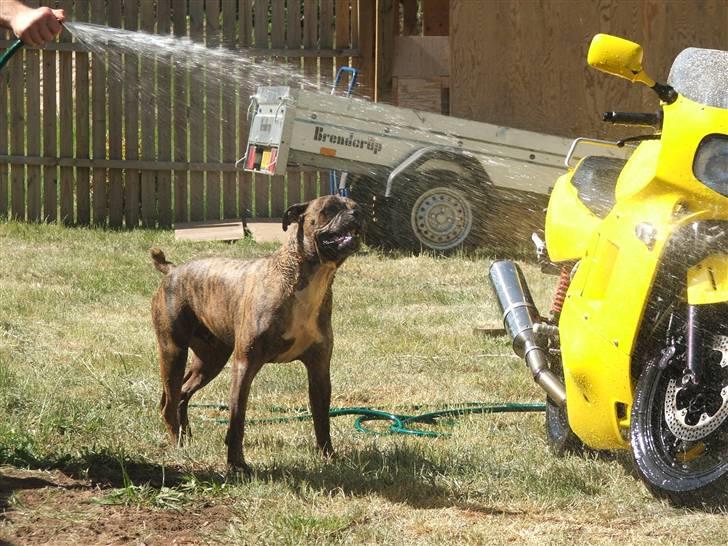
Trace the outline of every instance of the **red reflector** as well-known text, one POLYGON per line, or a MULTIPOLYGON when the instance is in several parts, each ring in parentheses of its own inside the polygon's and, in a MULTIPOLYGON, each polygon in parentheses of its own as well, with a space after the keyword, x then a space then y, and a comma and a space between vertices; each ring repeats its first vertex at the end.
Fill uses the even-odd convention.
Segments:
POLYGON ((248 147, 248 152, 245 168, 249 170, 254 170, 256 151, 256 146, 252 145, 248 147))
POLYGON ((273 173, 275 172, 276 168, 277 154, 278 150, 276 148, 272 148, 271 151, 271 155, 268 167, 268 172, 273 173))

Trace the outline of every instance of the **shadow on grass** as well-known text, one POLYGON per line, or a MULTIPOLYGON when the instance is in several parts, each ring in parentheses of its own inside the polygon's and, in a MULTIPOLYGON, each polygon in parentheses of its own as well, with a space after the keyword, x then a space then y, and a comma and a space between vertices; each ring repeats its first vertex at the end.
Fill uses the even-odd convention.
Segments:
MULTIPOLYGON (((403 503, 416 508, 439 508, 454 507, 491 514, 510 514, 515 512, 484 507, 478 504, 459 501, 450 489, 440 484, 438 478, 446 474, 448 470, 428 460, 419 448, 400 446, 385 452, 375 448, 355 449, 327 464, 304 461, 258 468, 254 464, 252 481, 282 483, 294 493, 303 496, 312 490, 330 493, 343 492, 348 496, 377 495, 396 503, 403 503)), ((127 487, 130 483, 148 486, 155 489, 179 487, 193 480, 198 483, 212 485, 225 483, 228 478, 217 469, 210 467, 198 470, 181 469, 141 460, 129 456, 107 452, 88 452, 78 456, 38 457, 23 448, 9 449, 0 445, 0 464, 35 470, 57 470, 74 479, 84 480, 92 486, 104 489, 118 489, 127 487)), ((64 486, 41 478, 16 478, 2 479, 1 475, 0 502, 9 498, 15 490, 64 486)), ((247 480, 243 478, 239 483, 243 486, 247 480)))
POLYGON ((254 476, 259 480, 285 483, 297 495, 305 496, 307 491, 314 490, 329 494, 342 492, 347 496, 361 497, 375 495, 396 503, 401 503, 417 509, 436 509, 453 507, 495 515, 517 513, 507 510, 485 507, 479 504, 460 500, 454 492, 444 484, 448 470, 445 466, 433 462, 426 457, 422 450, 414 446, 402 445, 384 452, 373 447, 348 451, 330 463, 322 466, 309 466, 304 462, 285 465, 276 465, 256 471, 254 476))
MULTIPOLYGON (((5 446, 0 446, 0 465, 8 465, 18 468, 27 468, 33 470, 59 470, 71 478, 89 481, 92 485, 104 488, 118 488, 125 487, 130 479, 135 484, 147 484, 154 488, 172 487, 188 481, 191 476, 202 481, 221 481, 221 474, 211 469, 205 469, 198 472, 191 472, 134 458, 125 454, 106 451, 87 451, 79 455, 51 455, 40 458, 26 448, 22 447, 12 449, 5 446)), ((58 485, 48 482, 52 486, 58 485)))

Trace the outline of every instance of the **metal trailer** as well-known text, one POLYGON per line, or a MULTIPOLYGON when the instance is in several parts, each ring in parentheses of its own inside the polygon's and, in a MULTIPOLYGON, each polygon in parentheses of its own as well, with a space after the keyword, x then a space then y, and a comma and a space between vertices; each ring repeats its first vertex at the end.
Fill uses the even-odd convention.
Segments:
POLYGON ((564 158, 571 144, 570 139, 348 98, 281 86, 258 87, 249 107, 250 131, 245 155, 239 162, 246 171, 271 175, 283 175, 291 167, 335 170, 347 172, 345 191, 362 206, 369 217, 367 240, 369 244, 444 252, 489 243, 510 243, 541 226, 548 194, 557 177, 565 171, 564 158))

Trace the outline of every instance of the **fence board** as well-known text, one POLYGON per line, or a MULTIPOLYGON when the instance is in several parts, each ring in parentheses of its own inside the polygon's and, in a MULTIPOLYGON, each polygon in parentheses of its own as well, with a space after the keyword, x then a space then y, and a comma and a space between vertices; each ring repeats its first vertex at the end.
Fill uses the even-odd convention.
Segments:
MULTIPOLYGON (((296 56, 297 50, 301 48, 302 27, 301 12, 302 8, 302 4, 301 0, 288 0, 287 11, 287 21, 286 44, 289 54, 287 59, 290 72, 299 73, 301 69, 301 58, 296 56)), ((287 174, 286 191, 286 199, 287 207, 302 201, 302 173, 297 171, 289 171, 287 174)), ((289 85, 294 85, 294 83, 289 81, 289 85)))
MULTIPOLYGON (((24 88, 18 84, 11 87, 9 104, 11 135, 11 153, 23 155, 25 151, 26 119, 24 105, 24 88)), ((11 214, 14 219, 25 220, 25 201, 26 197, 25 182, 25 165, 12 165, 11 170, 11 214)), ((28 51, 23 48, 14 55, 10 64, 11 81, 15 82, 24 81, 24 58, 28 51)))
MULTIPOLYGON (((194 74, 192 70, 190 74, 189 101, 189 117, 190 157, 192 161, 203 161, 204 131, 203 121, 204 111, 204 91, 199 83, 204 80, 203 74, 194 74)), ((204 173, 192 172, 190 176, 190 221, 200 221, 204 219, 204 173)), ((200 42, 204 40, 204 23, 203 0, 190 0, 189 6, 190 26, 190 37, 193 41, 200 42)))
MULTIPOLYGON (((269 4, 269 0, 255 0, 254 7, 254 29, 255 47, 259 49, 268 47, 268 33, 267 16, 269 4)), ((269 217, 269 194, 270 178, 266 176, 256 174, 254 177, 254 199, 255 209, 254 213, 256 217, 269 217)))
MULTIPOLYGON (((78 50, 74 54, 75 80, 74 86, 76 129, 76 158, 89 158, 90 130, 91 132, 89 116, 92 112, 89 103, 89 54, 78 50)), ((91 175, 89 169, 81 167, 76 169, 76 223, 87 225, 91 217, 90 184, 91 175)), ((81 22, 89 20, 89 0, 76 0, 74 8, 74 19, 81 22)), ((103 70, 94 70, 94 87, 98 84, 103 70)), ((94 133, 97 129, 97 124, 94 122, 94 133)), ((99 65, 103 65, 103 61, 99 61, 99 65)), ((97 100, 95 94, 93 99, 97 100)))
MULTIPOLYGON (((40 75, 40 50, 27 50, 26 55, 26 76, 27 80, 26 89, 26 108, 27 112, 26 123, 27 139, 26 143, 28 155, 39 155, 41 148, 41 129, 40 88, 41 84, 40 75)), ((27 221, 38 222, 41 218, 41 167, 28 165, 27 170, 27 221)))
MULTIPOLYGON (((59 52, 59 106, 60 110, 59 123, 59 152, 63 158, 73 156, 74 142, 73 138, 74 130, 73 115, 74 111, 73 94, 73 60, 74 54, 70 50, 59 52)), ((59 175, 60 179, 59 199, 60 203, 60 219, 64 224, 71 224, 74 220, 74 167, 61 167, 59 175)), ((73 0, 63 0, 59 6, 65 10, 67 18, 71 19, 73 15, 73 0)), ((60 36, 61 43, 70 45, 72 37, 68 31, 64 30, 60 36)))
MULTIPOLYGON (((350 29, 351 18, 350 7, 350 0, 336 0, 335 13, 335 46, 337 49, 348 48, 351 40, 350 29)), ((349 57, 336 57, 334 69, 336 72, 340 67, 349 65, 349 57)))
MULTIPOLYGON (((7 68, 0 72, 0 154, 7 154, 8 150, 8 137, 10 124, 8 117, 8 92, 10 80, 9 77, 10 70, 7 68)), ((7 164, 0 162, 0 219, 7 218, 9 191, 9 169, 7 164)), ((4 30, 0 29, 0 38, 7 38, 10 34, 4 30)))
MULTIPOLYGON (((176 60, 173 80, 174 90, 173 114, 174 120, 174 159, 181 162, 187 158, 188 122, 187 109, 188 99, 187 70, 183 59, 176 60)), ((174 222, 187 222, 189 218, 188 213, 188 186, 189 174, 185 171, 174 171, 174 222)), ((173 0, 173 34, 178 37, 187 37, 187 0, 173 0)))
MULTIPOLYGON (((334 7, 333 0, 321 0, 320 6, 319 29, 319 38, 318 47, 322 49, 328 49, 333 48, 334 40, 334 7)), ((323 85, 328 86, 333 82, 333 72, 335 69, 335 60, 331 57, 325 57, 321 56, 320 62, 319 86, 323 85)), ((319 184, 318 191, 318 195, 325 195, 330 193, 330 176, 329 171, 321 171, 318 177, 319 184)))
MULTIPOLYGON (((164 57, 158 64, 158 118, 157 122, 158 138, 158 161, 168 161, 172 159, 171 124, 172 105, 171 100, 171 65, 169 57, 164 57)), ((168 228, 172 226, 172 205, 171 172, 165 170, 157 172, 157 205, 156 209, 159 227, 168 228)), ((171 0, 157 0, 157 34, 168 35, 171 29, 171 0)))
MULTIPOLYGON (((109 158, 113 160, 122 160, 123 136, 122 132, 123 126, 123 113, 122 80, 111 78, 118 77, 111 69, 109 73, 108 96, 108 114, 109 118, 108 133, 109 158)), ((122 226, 123 222, 124 201, 123 174, 120 169, 109 169, 108 174, 108 218, 110 227, 117 228, 122 226)), ((108 22, 111 27, 118 28, 122 26, 121 2, 109 2, 108 7, 108 22)), ((109 67, 122 67, 122 55, 110 50, 108 56, 109 67)))
MULTIPOLYGON (((303 42, 304 48, 314 48, 317 44, 317 33, 318 27, 316 13, 317 9, 316 0, 304 0, 303 42)), ((317 193, 317 185, 318 173, 304 173, 303 178, 303 197, 305 201, 315 198, 317 193)), ((317 65, 316 59, 304 58, 304 73, 307 86, 318 88, 317 65)))
MULTIPOLYGON (((139 87, 139 58, 136 54, 124 53, 124 126, 125 130, 124 141, 125 158, 129 160, 135 160, 139 158, 139 111, 140 106, 139 87)), ((128 229, 137 227, 139 222, 139 203, 140 173, 134 169, 127 169, 124 173, 124 210, 125 224, 128 229)), ((137 30, 139 13, 137 0, 125 1, 123 17, 124 29, 132 31, 137 30)))
MULTIPOLYGON (((142 94, 141 107, 141 158, 145 160, 156 160, 155 133, 155 128, 157 120, 156 106, 157 98, 155 91, 157 62, 153 59, 141 57, 140 67, 140 93, 142 94)), ((141 173, 141 214, 142 226, 151 227, 155 226, 156 193, 156 172, 144 170, 141 173)), ((154 29, 155 18, 154 3, 147 0, 141 2, 140 11, 140 26, 141 30, 152 33, 154 29)))
MULTIPOLYGON (((235 161, 238 149, 236 141, 236 106, 238 90, 234 80, 223 78, 222 87, 222 160, 227 163, 235 161)), ((237 192, 237 173, 226 172, 222 174, 223 186, 223 218, 228 219, 234 218, 238 215, 237 208, 238 201, 237 192)), ((236 49, 236 3, 228 1, 222 1, 222 18, 223 30, 222 45, 227 49, 232 50, 236 49)), ((234 71, 237 67, 231 67, 234 71)))
MULTIPOLYGON (((252 43, 253 7, 253 0, 239 0, 239 46, 242 48, 248 48, 252 43)), ((240 216, 244 218, 252 214, 251 210, 253 202, 252 198, 253 176, 249 173, 243 172, 238 176, 239 185, 238 189, 239 209, 240 216)), ((244 152, 244 148, 247 142, 248 128, 249 130, 247 115, 248 100, 244 93, 239 89, 240 95, 238 122, 238 128, 240 143, 240 150, 244 152)), ((239 68, 243 72, 244 68, 239 68)))
MULTIPOLYGON (((56 102, 57 86, 57 72, 56 67, 57 55, 55 51, 44 50, 43 55, 43 138, 43 152, 45 156, 52 157, 57 156, 57 140, 56 136, 58 115, 56 102)), ((43 172, 43 220, 50 222, 57 221, 57 186, 58 180, 56 167, 44 167, 43 172)))
MULTIPOLYGON (((92 126, 93 142, 93 159, 106 159, 107 126, 106 113, 106 53, 93 53, 92 58, 92 102, 93 122, 92 126)), ((106 224, 107 214, 107 170, 100 168, 94 168, 92 172, 93 190, 92 206, 93 210, 93 223, 100 226, 106 224)), ((103 2, 92 2, 92 22, 98 24, 104 24, 106 20, 106 7, 103 2)))
MULTIPOLYGON (((206 110, 205 114, 206 128, 206 136, 207 162, 220 162, 220 137, 221 133, 220 124, 220 96, 221 90, 220 81, 222 74, 218 72, 217 67, 206 67, 206 83, 205 87, 206 99, 206 110)), ((206 219, 211 220, 221 219, 221 181, 219 172, 206 172, 206 179, 207 207, 206 214, 206 219)), ((206 0, 206 44, 208 48, 217 48, 220 44, 220 5, 218 0, 206 0)))
MULTIPOLYGON (((271 7, 271 47, 276 49, 283 48, 285 44, 285 7, 283 2, 277 2, 273 1, 271 7)), ((270 217, 282 217, 284 211, 285 199, 285 175, 268 177, 270 185, 270 217)), ((274 85, 285 85, 284 77, 279 77, 276 81, 270 82, 274 85)))

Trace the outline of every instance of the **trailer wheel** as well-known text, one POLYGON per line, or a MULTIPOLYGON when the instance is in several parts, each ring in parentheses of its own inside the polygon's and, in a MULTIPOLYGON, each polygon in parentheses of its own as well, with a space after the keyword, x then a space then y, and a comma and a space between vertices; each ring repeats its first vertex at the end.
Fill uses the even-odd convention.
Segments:
POLYGON ((349 195, 361 208, 365 214, 366 222, 365 243, 371 247, 389 247, 386 235, 387 227, 385 199, 384 195, 386 183, 383 179, 364 175, 349 175, 349 195))
POLYGON ((453 181, 455 173, 445 170, 436 170, 420 176, 410 183, 402 183, 402 189, 390 200, 391 214, 390 226, 397 246, 416 251, 427 250, 439 253, 449 253, 458 249, 472 249, 487 241, 485 227, 486 219, 485 194, 480 183, 468 179, 453 181))

